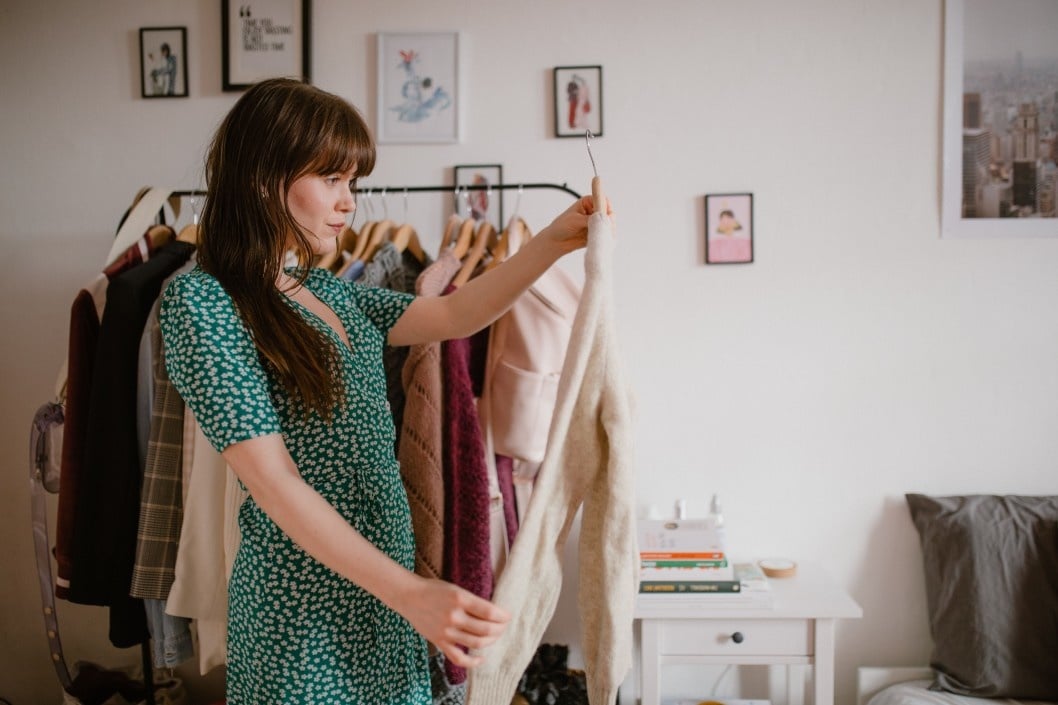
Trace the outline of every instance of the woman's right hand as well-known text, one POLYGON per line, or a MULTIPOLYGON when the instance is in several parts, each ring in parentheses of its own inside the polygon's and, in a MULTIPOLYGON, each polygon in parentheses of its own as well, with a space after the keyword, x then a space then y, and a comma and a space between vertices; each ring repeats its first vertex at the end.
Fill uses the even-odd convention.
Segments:
POLYGON ((482 662, 482 657, 469 655, 464 649, 481 649, 495 642, 503 632, 510 618, 509 614, 497 606, 451 583, 416 576, 417 580, 396 609, 425 638, 442 652, 449 661, 458 666, 470 668, 482 662))

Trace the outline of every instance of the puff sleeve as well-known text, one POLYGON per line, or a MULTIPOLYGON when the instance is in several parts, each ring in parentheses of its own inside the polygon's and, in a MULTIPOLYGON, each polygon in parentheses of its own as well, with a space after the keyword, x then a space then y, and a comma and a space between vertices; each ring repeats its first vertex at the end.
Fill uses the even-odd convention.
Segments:
POLYGON ((206 438, 219 453, 236 442, 283 431, 270 392, 269 381, 249 332, 236 310, 234 304, 219 282, 199 269, 173 279, 163 295, 160 313, 166 368, 175 387, 196 418, 206 438))

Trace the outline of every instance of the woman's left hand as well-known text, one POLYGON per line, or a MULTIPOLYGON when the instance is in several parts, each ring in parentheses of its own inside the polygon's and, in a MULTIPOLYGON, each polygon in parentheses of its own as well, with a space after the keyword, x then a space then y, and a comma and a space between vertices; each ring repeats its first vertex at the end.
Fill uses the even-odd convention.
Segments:
MULTIPOLYGON (((582 197, 554 219, 537 237, 544 236, 559 244, 565 252, 569 252, 585 247, 587 242, 587 232, 588 218, 595 210, 592 196, 587 195, 582 197)), ((606 202, 607 213, 612 219, 613 213, 609 198, 606 202)))

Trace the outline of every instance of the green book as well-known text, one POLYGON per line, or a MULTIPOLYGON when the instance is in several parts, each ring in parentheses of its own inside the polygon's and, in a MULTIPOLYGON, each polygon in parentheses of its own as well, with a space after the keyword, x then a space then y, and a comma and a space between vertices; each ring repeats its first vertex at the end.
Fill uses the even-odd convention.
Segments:
POLYGON ((641 567, 672 568, 723 568, 729 565, 727 559, 711 560, 695 560, 673 559, 659 559, 655 560, 641 560, 641 567))
POLYGON ((641 581, 639 593, 741 593, 741 583, 737 580, 707 580, 705 581, 641 581))

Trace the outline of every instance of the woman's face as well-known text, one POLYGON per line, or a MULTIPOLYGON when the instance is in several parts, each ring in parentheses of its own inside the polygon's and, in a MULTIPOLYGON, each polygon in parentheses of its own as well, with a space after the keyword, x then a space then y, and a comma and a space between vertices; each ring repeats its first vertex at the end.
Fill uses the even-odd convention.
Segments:
POLYGON ((305 174, 294 181, 287 192, 287 206, 294 220, 308 232, 310 245, 315 254, 327 254, 336 251, 338 237, 346 225, 347 216, 355 210, 355 201, 352 191, 354 174, 352 170, 343 174, 320 175, 316 174, 305 174))

